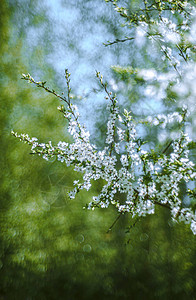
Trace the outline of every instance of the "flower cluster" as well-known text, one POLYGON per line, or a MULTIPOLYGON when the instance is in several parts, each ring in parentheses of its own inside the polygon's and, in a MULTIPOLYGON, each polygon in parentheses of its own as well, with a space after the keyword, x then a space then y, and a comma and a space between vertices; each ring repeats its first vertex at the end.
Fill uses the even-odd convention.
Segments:
POLYGON ((135 36, 128 36, 122 40, 118 39, 112 42, 108 41, 106 46, 116 43, 134 40, 142 45, 144 43, 140 40, 147 38, 159 49, 162 54, 162 60, 167 61, 177 72, 180 76, 182 68, 180 68, 182 62, 188 62, 192 57, 192 55, 195 51, 195 47, 193 43, 193 38, 190 37, 192 29, 193 18, 196 14, 196 7, 191 2, 179 0, 153 1, 141 1, 142 3, 137 8, 133 5, 128 8, 120 6, 117 0, 104 0, 112 3, 116 12, 120 14, 124 21, 124 25, 131 29, 132 34, 136 27, 135 36))
MULTIPOLYGON (((196 216, 192 209, 183 207, 183 202, 180 196, 180 186, 182 182, 186 183, 195 179, 196 175, 193 162, 189 160, 189 138, 182 130, 176 140, 171 143, 172 152, 169 156, 165 153, 160 153, 152 149, 146 151, 143 146, 145 142, 138 136, 137 127, 138 122, 133 118, 132 113, 125 110, 121 113, 118 104, 116 96, 107 90, 107 85, 103 83, 102 76, 97 72, 97 76, 107 95, 105 99, 109 99, 109 107, 110 113, 107 125, 107 132, 106 145, 102 150, 98 150, 96 146, 90 142, 90 133, 80 124, 79 113, 77 107, 71 103, 69 95, 70 90, 69 83, 69 77, 70 75, 66 69, 66 78, 68 89, 68 93, 67 97, 62 97, 52 90, 45 86, 45 83, 36 82, 30 75, 23 75, 23 79, 28 81, 43 89, 59 98, 66 103, 66 107, 62 106, 58 107, 68 121, 68 132, 73 136, 73 143, 68 143, 61 140, 57 145, 53 145, 51 141, 47 143, 40 143, 37 138, 31 138, 26 134, 19 134, 12 132, 14 136, 27 143, 31 146, 32 153, 42 156, 46 160, 52 157, 57 157, 57 160, 64 163, 68 166, 73 165, 75 171, 83 174, 83 181, 74 181, 75 188, 69 192, 70 199, 74 199, 77 193, 83 189, 89 190, 93 180, 103 179, 104 184, 99 195, 94 196, 92 200, 86 207, 89 209, 93 209, 97 207, 106 208, 111 204, 115 206, 120 214, 129 213, 132 217, 139 216, 143 216, 154 213, 156 205, 164 206, 171 210, 172 218, 189 223, 194 234, 196 234, 196 216), (119 197, 120 193, 125 196, 119 197)), ((184 123, 187 115, 184 108, 181 113, 174 113, 168 116, 159 115, 146 121, 156 125, 161 123, 165 126, 172 120, 184 123)))
POLYGON ((171 124, 175 122, 182 124, 184 120, 184 117, 187 116, 187 109, 185 105, 182 110, 182 113, 176 112, 170 114, 164 115, 166 114, 159 114, 153 117, 152 116, 148 116, 145 120, 141 120, 141 123, 143 123, 156 126, 161 126, 159 127, 164 128, 168 125, 166 124, 171 124), (184 111, 184 115, 183 113, 184 111))

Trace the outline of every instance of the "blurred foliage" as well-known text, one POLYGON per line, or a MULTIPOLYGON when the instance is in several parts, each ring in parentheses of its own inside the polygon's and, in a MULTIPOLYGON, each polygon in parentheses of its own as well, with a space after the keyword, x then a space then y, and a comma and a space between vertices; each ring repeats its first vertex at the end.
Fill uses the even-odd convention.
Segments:
MULTIPOLYGON (((66 192, 72 187, 71 182, 78 176, 72 172, 72 168, 66 168, 63 164, 53 161, 48 162, 29 154, 29 148, 20 143, 10 135, 12 129, 21 132, 27 132, 32 136, 39 136, 44 142, 51 139, 55 142, 69 138, 66 133, 66 123, 56 109, 58 101, 38 89, 34 89, 20 80, 20 73, 35 71, 51 82, 54 88, 58 88, 56 81, 57 76, 53 68, 45 59, 52 46, 52 32, 46 29, 53 28, 47 17, 46 8, 40 6, 38 1, 11 1, 1 0, 0 27, 2 41, 0 50, 1 58, 1 99, 0 122, 1 129, 0 158, 1 163, 0 222, 0 300, 61 299, 193 299, 196 292, 195 276, 196 268, 194 263, 196 258, 195 239, 189 228, 182 224, 175 226, 169 219, 169 212, 162 208, 157 209, 156 214, 148 217, 136 223, 127 216, 122 216, 110 232, 106 232, 117 216, 112 209, 87 212, 82 209, 92 195, 88 193, 80 194, 75 201, 68 200, 66 192), (26 41, 29 30, 44 28, 46 34, 44 39, 28 50, 26 41), (28 20, 26 27, 22 27, 19 20, 28 20)), ((126 82, 128 69, 122 73, 126 82)), ((97 183, 95 190, 100 189, 97 183)), ((105 18, 100 16, 103 23, 105 18)))

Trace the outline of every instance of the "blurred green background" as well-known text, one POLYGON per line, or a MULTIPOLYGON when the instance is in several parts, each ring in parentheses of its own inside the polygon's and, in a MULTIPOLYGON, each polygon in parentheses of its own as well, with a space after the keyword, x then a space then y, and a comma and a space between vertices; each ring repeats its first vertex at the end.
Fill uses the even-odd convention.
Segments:
MULTIPOLYGON (((131 58, 134 65, 134 59, 131 53, 131 44, 126 48, 122 45, 106 48, 101 44, 108 39, 119 38, 122 30, 111 6, 106 5, 103 1, 57 1, 1 0, 0 18, 1 42, 1 99, 0 122, 1 128, 0 159, 1 163, 0 222, 0 300, 68 299, 196 299, 196 264, 195 238, 187 225, 182 224, 174 225, 170 220, 169 212, 162 208, 158 208, 155 215, 142 219, 126 234, 126 228, 135 222, 128 216, 121 217, 110 233, 106 232, 117 216, 117 212, 111 208, 106 210, 84 211, 83 207, 99 189, 99 184, 95 185, 93 191, 80 193, 75 200, 68 200, 67 193, 72 187, 73 180, 79 178, 72 169, 56 161, 47 162, 40 158, 29 154, 30 150, 28 146, 21 143, 10 134, 11 130, 27 133, 31 136, 39 137, 42 142, 68 140, 65 121, 55 108, 59 105, 58 100, 21 80, 21 73, 30 73, 35 79, 46 80, 49 86, 60 91, 65 91, 63 73, 65 68, 71 68, 73 94, 78 92, 87 99, 81 107, 88 124, 88 116, 94 108, 98 117, 102 114, 100 98, 92 90, 96 84, 94 71, 97 67, 105 76, 110 65, 125 63, 131 58), (93 100, 90 104, 86 102, 91 96, 93 100)), ((101 144, 103 126, 95 123, 92 127, 97 136, 97 141, 101 144)))

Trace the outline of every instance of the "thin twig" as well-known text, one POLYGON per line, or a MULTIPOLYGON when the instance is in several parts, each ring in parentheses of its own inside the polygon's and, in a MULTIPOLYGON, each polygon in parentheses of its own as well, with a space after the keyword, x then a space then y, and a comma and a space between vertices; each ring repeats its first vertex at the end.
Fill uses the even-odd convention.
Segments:
POLYGON ((166 152, 171 145, 173 141, 172 139, 169 144, 165 147, 165 149, 161 151, 162 154, 166 153, 166 152))
POLYGON ((134 226, 135 228, 136 223, 140 220, 139 217, 137 217, 134 223, 128 227, 126 233, 129 233, 130 232, 130 228, 131 230, 134 226))
POLYGON ((155 205, 158 205, 169 209, 170 211, 171 209, 171 207, 167 204, 162 203, 157 201, 158 200, 155 200, 153 201, 155 205))
POLYGON ((106 233, 109 233, 112 229, 121 216, 122 214, 121 212, 112 224, 106 233))
POLYGON ((116 39, 116 40, 112 42, 108 41, 107 43, 103 43, 104 46, 109 46, 117 43, 124 42, 131 40, 135 39, 133 38, 135 37, 128 37, 124 39, 116 39))

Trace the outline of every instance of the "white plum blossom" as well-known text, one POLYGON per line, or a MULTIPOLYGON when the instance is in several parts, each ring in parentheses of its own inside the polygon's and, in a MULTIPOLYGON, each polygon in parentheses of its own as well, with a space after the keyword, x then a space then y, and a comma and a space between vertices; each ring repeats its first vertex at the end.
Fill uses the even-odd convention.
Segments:
POLYGON ((120 152, 120 143, 115 143, 115 150, 118 155, 120 152))
MULTIPOLYGON (((192 221, 191 224, 191 229, 194 235, 196 235, 196 221, 192 221)), ((195 217, 195 219, 196 219, 196 218, 195 217)))
POLYGON ((124 140, 125 130, 123 130, 123 129, 118 127, 117 131, 119 139, 119 141, 123 141, 124 140))
POLYGON ((129 166, 129 163, 126 155, 121 155, 121 156, 120 160, 122 165, 125 167, 125 166, 129 166))

